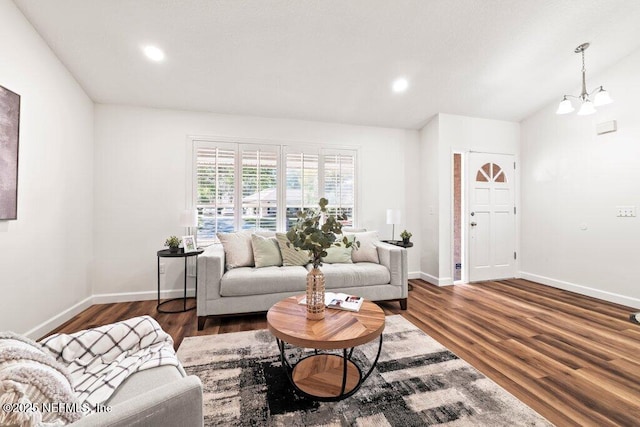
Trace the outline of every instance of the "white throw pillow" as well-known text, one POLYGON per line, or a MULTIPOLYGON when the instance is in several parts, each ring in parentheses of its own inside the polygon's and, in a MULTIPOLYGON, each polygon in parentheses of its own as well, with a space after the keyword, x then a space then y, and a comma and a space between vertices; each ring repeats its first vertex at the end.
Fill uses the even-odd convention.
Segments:
POLYGON ((22 410, 10 411, 0 410, 0 425, 47 426, 60 426, 76 421, 83 416, 82 409, 74 392, 69 375, 66 368, 38 344, 27 338, 11 332, 0 332, 0 399, 4 405, 14 405, 22 410), (51 406, 55 404, 63 408, 58 411, 40 411, 44 404, 51 406), (75 405, 78 412, 69 412, 75 405))
POLYGON ((354 248, 351 254, 352 258, 352 262, 356 263, 361 262, 379 263, 378 251, 375 243, 380 241, 379 239, 377 231, 371 231, 367 232, 357 233, 351 234, 347 234, 347 236, 354 236, 356 241, 360 243, 359 247, 356 249, 354 248))
POLYGON ((282 266, 282 258, 280 249, 276 237, 263 237, 256 234, 252 234, 251 239, 255 264, 257 268, 272 266, 282 266))
POLYGON ((221 242, 223 246, 225 254, 225 262, 227 270, 240 267, 250 267, 254 266, 254 259, 251 238, 251 231, 239 231, 241 232, 225 233, 217 233, 217 237, 221 242))

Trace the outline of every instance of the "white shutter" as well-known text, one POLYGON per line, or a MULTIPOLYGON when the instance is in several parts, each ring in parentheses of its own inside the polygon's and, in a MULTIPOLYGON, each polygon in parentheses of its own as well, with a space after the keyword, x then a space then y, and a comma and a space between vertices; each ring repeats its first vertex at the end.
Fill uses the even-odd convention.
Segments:
POLYGON ((286 220, 285 229, 288 230, 290 226, 294 224, 296 220, 298 211, 307 208, 316 208, 320 197, 319 174, 319 155, 317 149, 309 148, 306 150, 294 147, 286 147, 285 153, 286 185, 285 191, 286 211, 286 220))
POLYGON ((236 152, 235 148, 213 147, 202 144, 196 144, 196 171, 195 175, 196 183, 196 206, 198 214, 198 243, 205 245, 216 240, 215 233, 219 231, 226 232, 233 231, 234 227, 235 184, 236 152))
POLYGON ((354 221, 356 198, 355 189, 356 167, 356 155, 355 151, 347 150, 325 150, 322 155, 322 159, 324 187, 324 192, 323 196, 329 201, 328 207, 330 214, 343 215, 347 215, 347 220, 341 222, 346 226, 354 226, 354 221))
POLYGON ((277 230, 278 196, 278 167, 279 151, 277 146, 263 146, 247 145, 240 145, 240 154, 242 167, 241 174, 241 217, 240 228, 245 229, 262 229, 277 230))

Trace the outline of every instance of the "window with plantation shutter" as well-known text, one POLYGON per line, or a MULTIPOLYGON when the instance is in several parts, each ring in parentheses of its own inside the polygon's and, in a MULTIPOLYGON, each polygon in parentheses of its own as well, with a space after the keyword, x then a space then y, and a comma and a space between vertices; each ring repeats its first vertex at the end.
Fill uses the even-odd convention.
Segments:
POLYGON ((231 148, 199 146, 196 150, 195 162, 196 200, 196 205, 198 216, 198 236, 200 245, 214 240, 216 231, 226 232, 235 230, 236 172, 236 148, 231 148))
POLYGON ((354 222, 355 202, 355 177, 356 171, 355 156, 355 152, 328 152, 323 155, 324 196, 329 202, 328 207, 329 213, 336 215, 345 215, 348 219, 341 221, 344 226, 353 226, 354 222))
POLYGON ((285 155, 286 181, 286 189, 285 193, 286 205, 286 218, 285 229, 287 230, 296 222, 297 216, 297 212, 306 208, 311 208, 316 207, 320 197, 319 184, 319 154, 297 151, 289 152, 288 150, 285 155))
POLYGON ((263 148, 254 148, 244 144, 240 149, 242 164, 242 171, 241 176, 242 184, 241 215, 241 229, 254 229, 277 230, 278 198, 278 161, 279 155, 277 147, 263 148))
POLYGON ((193 138, 193 182, 187 186, 193 195, 193 206, 197 207, 198 217, 197 237, 199 246, 205 246, 216 241, 216 232, 229 232, 241 229, 255 229, 285 231, 297 220, 297 211, 307 208, 316 208, 321 197, 327 198, 329 211, 334 214, 347 215, 347 220, 342 225, 354 226, 356 211, 356 150, 340 149, 326 149, 319 146, 265 144, 234 142, 224 138, 220 140, 193 138))

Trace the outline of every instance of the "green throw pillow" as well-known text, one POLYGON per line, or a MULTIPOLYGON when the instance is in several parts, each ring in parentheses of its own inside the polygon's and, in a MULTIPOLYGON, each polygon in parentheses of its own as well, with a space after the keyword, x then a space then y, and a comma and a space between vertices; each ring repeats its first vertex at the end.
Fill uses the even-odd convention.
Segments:
MULTIPOLYGON (((340 246, 332 246, 326 250, 327 256, 322 258, 322 262, 330 264, 339 263, 352 263, 352 247, 346 248, 342 242, 342 236, 338 235, 338 241, 340 242, 340 246)), ((355 237, 351 236, 349 240, 353 241, 355 237)))
POLYGON ((276 238, 270 237, 270 238, 252 234, 251 237, 255 267, 282 266, 282 258, 280 249, 276 238))
POLYGON ((285 233, 276 233, 276 238, 281 252, 283 264, 285 266, 304 266, 310 262, 310 256, 308 252, 300 250, 294 247, 289 241, 285 233))

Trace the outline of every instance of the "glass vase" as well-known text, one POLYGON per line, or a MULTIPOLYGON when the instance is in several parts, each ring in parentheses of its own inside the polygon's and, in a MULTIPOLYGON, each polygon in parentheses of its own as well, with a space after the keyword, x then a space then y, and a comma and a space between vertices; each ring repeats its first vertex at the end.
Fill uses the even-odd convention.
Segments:
POLYGON ((315 267, 307 273, 307 279, 306 297, 307 305, 307 319, 312 320, 322 320, 325 316, 325 279, 324 275, 320 269, 315 267))

